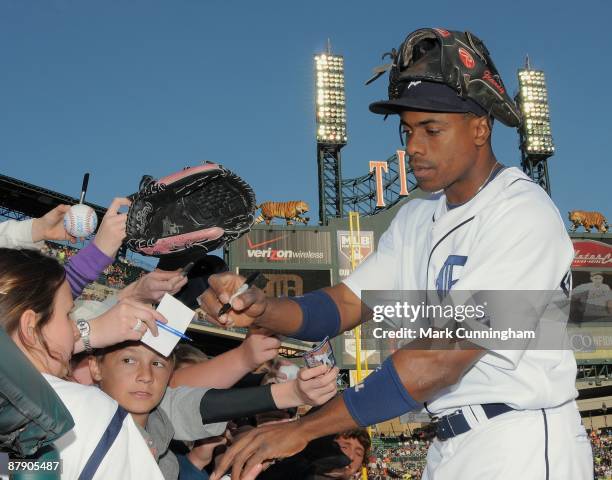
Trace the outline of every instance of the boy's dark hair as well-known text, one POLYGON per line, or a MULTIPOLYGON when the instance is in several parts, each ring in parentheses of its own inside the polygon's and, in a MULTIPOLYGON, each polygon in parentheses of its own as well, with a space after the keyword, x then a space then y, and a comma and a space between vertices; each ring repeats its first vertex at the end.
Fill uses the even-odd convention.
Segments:
POLYGON ((363 428, 358 428, 352 430, 346 431, 338 434, 336 438, 342 437, 345 438, 354 438, 361 444, 364 449, 363 465, 366 465, 367 461, 367 458, 369 455, 371 447, 371 440, 369 434, 367 430, 363 428))

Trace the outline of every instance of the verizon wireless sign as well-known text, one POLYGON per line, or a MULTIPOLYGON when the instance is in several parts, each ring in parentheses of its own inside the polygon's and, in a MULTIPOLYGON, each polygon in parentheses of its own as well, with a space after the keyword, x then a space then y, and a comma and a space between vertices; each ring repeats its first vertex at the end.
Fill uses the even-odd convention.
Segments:
POLYGON ((236 264, 252 263, 275 264, 291 263, 296 264, 331 264, 331 245, 329 232, 302 231, 298 230, 293 231, 263 230, 255 229, 230 244, 231 263, 236 264))

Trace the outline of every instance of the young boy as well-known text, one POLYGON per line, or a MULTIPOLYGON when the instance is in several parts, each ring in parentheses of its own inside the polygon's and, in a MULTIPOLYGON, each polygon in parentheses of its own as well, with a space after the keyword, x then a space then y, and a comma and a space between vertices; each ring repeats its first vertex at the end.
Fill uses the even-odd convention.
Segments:
POLYGON ((99 351, 95 357, 90 357, 90 368, 92 377, 102 390, 114 399, 129 412, 140 429, 166 480, 177 480, 179 468, 177 459, 168 447, 171 440, 194 440, 222 434, 227 420, 266 411, 295 407, 304 404, 319 405, 334 397, 337 369, 328 370, 324 365, 310 369, 303 369, 296 381, 258 387, 223 390, 189 387, 167 388, 174 366, 174 357, 164 357, 140 342, 127 342, 99 351))

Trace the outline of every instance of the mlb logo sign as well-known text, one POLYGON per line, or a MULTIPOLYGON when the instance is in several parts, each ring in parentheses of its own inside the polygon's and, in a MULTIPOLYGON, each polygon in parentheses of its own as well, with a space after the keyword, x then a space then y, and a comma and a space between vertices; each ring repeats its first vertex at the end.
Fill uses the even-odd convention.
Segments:
POLYGON ((350 232, 338 232, 339 236, 339 251, 346 259, 351 260, 351 249, 353 249, 353 257, 359 262, 361 261, 371 254, 373 250, 373 232, 361 232, 359 236, 356 233, 351 236, 350 232))
POLYGON ((365 231, 355 232, 351 235, 351 231, 337 231, 337 243, 339 275, 340 279, 347 277, 353 269, 353 261, 356 266, 368 257, 374 250, 374 231, 365 231))

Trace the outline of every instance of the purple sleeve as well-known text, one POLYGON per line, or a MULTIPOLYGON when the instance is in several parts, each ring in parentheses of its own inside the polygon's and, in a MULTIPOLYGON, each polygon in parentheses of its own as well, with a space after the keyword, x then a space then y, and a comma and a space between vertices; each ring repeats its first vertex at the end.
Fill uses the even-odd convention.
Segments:
POLYGON ((86 285, 96 280, 106 267, 112 263, 113 259, 109 257, 97 248, 93 241, 92 241, 69 260, 65 267, 66 272, 66 276, 72 292, 73 298, 79 297, 86 285))

